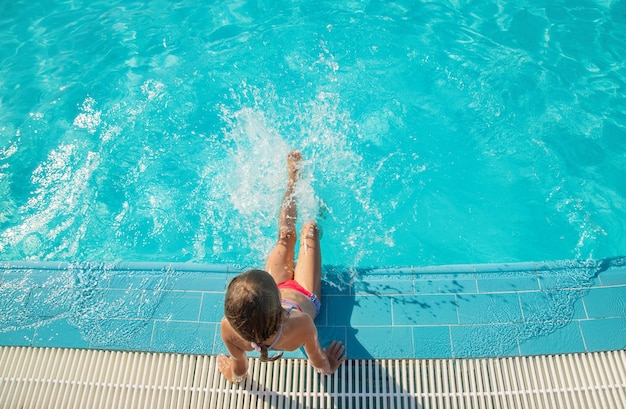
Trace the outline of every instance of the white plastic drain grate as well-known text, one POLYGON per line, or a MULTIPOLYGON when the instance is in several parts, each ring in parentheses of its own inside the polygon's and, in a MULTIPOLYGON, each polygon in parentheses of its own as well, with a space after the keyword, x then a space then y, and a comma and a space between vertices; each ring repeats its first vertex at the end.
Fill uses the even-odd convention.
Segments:
POLYGON ((218 373, 214 356, 67 349, 13 347, 0 347, 0 409, 139 408, 354 408, 541 408, 626 409, 626 351, 547 356, 471 359, 413 360, 349 360, 334 376, 319 376, 305 359, 285 359, 272 363, 263 363, 250 358, 250 376, 242 386, 231 385, 218 373))

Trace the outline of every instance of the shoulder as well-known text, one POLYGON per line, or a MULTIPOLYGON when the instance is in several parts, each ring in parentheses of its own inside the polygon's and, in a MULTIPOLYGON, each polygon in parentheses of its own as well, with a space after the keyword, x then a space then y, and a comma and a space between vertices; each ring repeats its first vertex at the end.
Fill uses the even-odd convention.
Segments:
POLYGON ((222 339, 227 346, 231 345, 236 347, 242 350, 247 351, 252 350, 248 342, 245 342, 234 329, 224 316, 221 321, 221 327, 220 331, 222 339))
POLYGON ((297 337, 303 341, 312 337, 317 337, 317 329, 313 320, 308 314, 302 313, 298 313, 300 314, 295 314, 289 317, 289 322, 290 332, 297 334, 297 337))
POLYGON ((221 321, 220 328, 220 332, 222 337, 224 341, 227 341, 237 335, 235 331, 232 327, 231 325, 226 318, 227 317, 223 317, 221 321))
POLYGON ((228 321, 225 316, 223 316, 221 322, 221 327, 222 335, 225 335, 225 330, 227 334, 228 333, 234 332, 234 330, 228 321))
POLYGON ((221 321, 221 334, 223 339, 226 340, 233 338, 241 338, 235 330, 231 325, 229 321, 224 316, 221 321))

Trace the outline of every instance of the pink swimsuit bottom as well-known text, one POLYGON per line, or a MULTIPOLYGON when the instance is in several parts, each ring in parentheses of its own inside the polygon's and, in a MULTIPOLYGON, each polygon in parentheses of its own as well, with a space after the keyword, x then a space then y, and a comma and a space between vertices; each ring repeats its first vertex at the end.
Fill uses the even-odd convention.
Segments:
MULTIPOLYGON (((315 310, 315 316, 318 315, 321 308, 321 303, 318 297, 303 287, 295 280, 288 280, 277 285, 279 289, 292 289, 297 291, 308 297, 312 304, 315 310)), ((288 300, 282 300, 281 302, 291 307, 295 307, 302 312, 302 310, 300 306, 288 300)))

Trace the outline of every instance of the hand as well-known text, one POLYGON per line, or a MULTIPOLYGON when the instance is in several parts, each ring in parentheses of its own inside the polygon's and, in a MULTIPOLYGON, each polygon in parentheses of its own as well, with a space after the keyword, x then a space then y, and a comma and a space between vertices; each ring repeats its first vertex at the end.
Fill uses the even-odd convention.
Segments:
POLYGON ((227 378, 230 382, 239 384, 246 378, 246 374, 239 376, 235 376, 231 365, 231 361, 229 357, 223 354, 217 355, 217 362, 219 371, 227 378))
POLYGON ((345 350, 345 346, 339 341, 334 341, 330 344, 329 348, 324 350, 327 358, 330 365, 330 371, 327 375, 334 373, 338 368, 348 357, 344 354, 345 350))

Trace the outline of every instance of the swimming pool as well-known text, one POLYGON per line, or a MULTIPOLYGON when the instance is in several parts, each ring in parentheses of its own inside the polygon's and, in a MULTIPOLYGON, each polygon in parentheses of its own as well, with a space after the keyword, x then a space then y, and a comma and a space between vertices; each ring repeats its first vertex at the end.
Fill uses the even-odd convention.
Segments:
POLYGON ((624 4, 582 1, 539 4, 521 1, 472 4, 449 2, 209 2, 47 2, 1 5, 0 59, 0 259, 49 262, 118 261, 187 262, 232 265, 260 265, 274 242, 276 214, 285 182, 284 155, 292 148, 300 148, 307 161, 299 193, 301 220, 317 218, 322 226, 324 263, 358 273, 362 268, 521 262, 569 259, 601 259, 625 254, 626 143, 624 86, 626 53, 624 4))
POLYGON ((3 6, 1 135, 2 149, 1 259, 80 260, 140 260, 248 263, 261 261, 273 242, 276 212, 285 180, 284 157, 289 148, 301 148, 308 159, 301 204, 301 218, 319 217, 324 230, 324 262, 352 266, 392 266, 598 258, 626 254, 624 97, 625 23, 623 3, 568 2, 540 5, 528 1, 486 4, 354 2, 337 4, 217 2, 200 6, 195 2, 102 2, 78 3, 50 1, 3 6))

